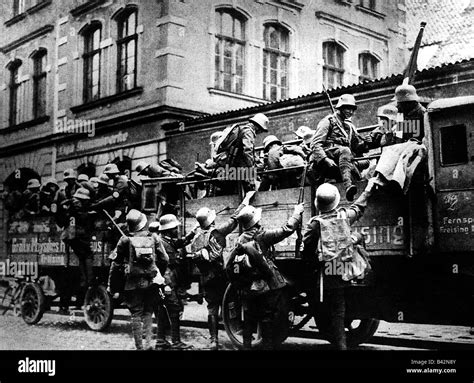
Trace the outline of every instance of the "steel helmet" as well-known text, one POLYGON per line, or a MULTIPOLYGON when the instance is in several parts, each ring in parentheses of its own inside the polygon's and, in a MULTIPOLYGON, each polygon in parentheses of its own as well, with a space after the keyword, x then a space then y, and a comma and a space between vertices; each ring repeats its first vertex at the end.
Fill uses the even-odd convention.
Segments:
POLYGON ((76 172, 72 169, 66 169, 65 171, 64 169, 63 176, 64 180, 69 179, 76 179, 76 172))
POLYGON ((98 183, 99 179, 98 177, 97 177, 91 177, 89 181, 91 182, 95 189, 96 187, 97 189, 99 182, 98 183))
POLYGON ((407 84, 403 84, 399 86, 398 86, 395 91, 395 99, 397 102, 418 101, 419 101, 419 96, 417 95, 416 88, 412 85, 407 84))
POLYGON ((139 162, 136 167, 135 169, 138 173, 139 176, 143 171, 151 166, 151 165, 145 162, 139 162))
POLYGON ((239 223, 243 226, 244 230, 248 230, 254 226, 260 221, 261 217, 262 209, 260 208, 256 208, 250 205, 244 207, 236 217, 239 223))
POLYGON ((90 191, 87 189, 82 187, 78 189, 77 190, 73 196, 75 198, 85 200, 90 200, 90 191))
POLYGON ((120 172, 116 164, 107 164, 103 172, 104 173, 108 175, 109 174, 113 175, 116 174, 120 174, 120 172))
POLYGON ((45 185, 50 185, 48 184, 54 185, 59 187, 57 180, 55 178, 51 177, 46 180, 45 185))
POLYGON ((147 223, 147 219, 146 215, 135 209, 131 209, 128 213, 126 217, 126 221, 128 226, 129 231, 134 232, 140 231, 141 230, 145 227, 147 223))
POLYGON ((378 108, 377 113, 377 117, 386 118, 390 120, 395 121, 397 120, 398 109, 397 108, 393 103, 389 103, 378 108))
POLYGON ((303 139, 308 138, 313 136, 315 132, 316 131, 311 129, 307 126, 300 126, 296 132, 295 133, 298 137, 303 139))
POLYGON ((273 144, 278 143, 281 145, 283 143, 274 135, 270 135, 266 137, 265 138, 263 141, 264 150, 267 150, 268 147, 273 144))
POLYGON ((342 95, 341 95, 336 106, 336 109, 338 109, 344 106, 349 106, 355 108, 353 109, 357 109, 356 101, 353 95, 349 94, 344 94, 342 95))
POLYGON ((159 222, 155 221, 149 224, 148 228, 150 232, 156 232, 154 233, 158 232, 159 228, 159 222))
POLYGON ((267 131, 268 131, 269 120, 266 115, 262 114, 263 113, 259 113, 249 119, 251 121, 258 125, 262 130, 267 131))
POLYGON ((171 214, 167 214, 160 217, 159 224, 159 231, 170 230, 168 229, 173 229, 179 226, 179 222, 175 215, 171 214))
POLYGON ((30 179, 27 184, 27 189, 31 189, 40 188, 40 183, 38 179, 30 179))
POLYGON ((328 183, 324 183, 317 188, 316 193, 316 197, 314 203, 316 208, 322 213, 330 211, 336 208, 340 201, 340 194, 337 188, 333 185, 328 183))
POLYGON ((99 184, 107 185, 108 187, 110 179, 109 178, 106 174, 102 174, 100 175, 99 176, 97 182, 99 184))
POLYGON ((210 137, 210 145, 214 144, 222 137, 223 133, 222 131, 219 131, 212 133, 210 137))
POLYGON ((196 214, 196 219, 202 229, 206 229, 208 227, 214 222, 216 218, 216 214, 215 210, 211 210, 206 207, 202 207, 204 208, 199 209, 196 214))
POLYGON ((77 180, 80 181, 89 181, 89 177, 85 174, 79 174, 77 180))

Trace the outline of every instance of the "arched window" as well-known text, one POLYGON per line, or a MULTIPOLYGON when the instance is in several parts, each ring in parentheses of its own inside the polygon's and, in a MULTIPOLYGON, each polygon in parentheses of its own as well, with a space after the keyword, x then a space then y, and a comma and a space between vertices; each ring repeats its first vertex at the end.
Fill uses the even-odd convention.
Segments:
POLYGON ((46 49, 39 49, 32 57, 34 70, 33 75, 33 114, 34 118, 38 118, 46 115, 46 83, 47 75, 46 71, 47 61, 47 53, 46 49))
POLYGON ((323 71, 323 83, 328 89, 340 87, 343 85, 344 67, 344 48, 340 45, 335 42, 323 42, 323 58, 324 62, 323 71))
POLYGON ((13 126, 18 123, 19 107, 19 94, 18 90, 20 85, 19 76, 19 70, 22 64, 21 60, 17 59, 10 63, 7 68, 10 72, 9 77, 10 77, 9 88, 9 126, 13 126))
POLYGON ((374 10, 376 10, 376 0, 360 0, 360 5, 367 8, 374 10))
POLYGON ((217 10, 215 15, 216 19, 215 63, 215 88, 236 93, 243 93, 244 81, 245 40, 245 18, 235 11, 223 10, 217 10))
POLYGON ((289 41, 289 34, 288 30, 281 26, 276 24, 267 24, 264 29, 264 41, 265 45, 263 55, 263 98, 271 100, 283 99, 288 97, 288 68, 290 54, 289 41))
POLYGON ((135 88, 137 84, 137 51, 138 41, 137 24, 138 12, 137 8, 133 6, 128 6, 117 17, 118 34, 117 47, 118 56, 117 63, 117 92, 123 92, 135 88))
POLYGON ((87 162, 88 163, 84 163, 78 166, 77 170, 77 174, 85 174, 90 178, 96 176, 96 167, 93 163, 87 162))
POLYGON ((359 81, 369 80, 373 80, 379 77, 378 69, 379 65, 379 60, 373 55, 369 53, 361 53, 359 56, 359 68, 360 74, 359 81))
POLYGON ((101 65, 101 54, 100 43, 102 39, 102 27, 100 23, 94 22, 83 32, 84 42, 84 52, 83 56, 84 64, 84 82, 83 93, 84 103, 89 102, 100 98, 100 87, 101 65))

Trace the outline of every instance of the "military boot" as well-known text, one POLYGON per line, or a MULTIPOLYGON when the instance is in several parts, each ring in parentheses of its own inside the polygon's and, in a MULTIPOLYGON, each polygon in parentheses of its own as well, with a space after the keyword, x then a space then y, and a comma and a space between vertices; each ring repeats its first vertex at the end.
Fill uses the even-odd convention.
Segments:
POLYGON ((170 349, 175 350, 184 350, 193 348, 193 346, 185 343, 181 341, 180 334, 180 324, 179 313, 170 313, 172 343, 170 349))
POLYGON ((170 348, 171 343, 166 340, 166 327, 168 323, 168 318, 164 307, 160 307, 156 312, 155 310, 155 315, 157 318, 157 339, 155 347, 156 350, 161 350, 170 348))
POLYGON ((218 319, 217 315, 209 315, 208 318, 208 324, 210 335, 210 341, 208 347, 208 349, 213 350, 218 350, 218 319))
POLYGON ((273 327, 273 323, 269 321, 264 321, 266 322, 262 322, 261 326, 262 332, 262 348, 265 350, 273 350, 273 344, 274 346, 273 338, 274 334, 273 327))
POLYGON ((151 313, 145 313, 143 317, 143 333, 145 338, 145 342, 144 349, 147 350, 151 350, 153 349, 152 342, 153 335, 152 330, 153 321, 151 313))
POLYGON ((353 184, 352 175, 352 169, 354 165, 352 163, 352 155, 348 149, 341 153, 339 160, 339 166, 342 179, 345 190, 346 198, 349 201, 353 201, 354 197, 357 193, 357 187, 353 184))
POLYGON ((246 350, 251 350, 252 348, 253 327, 252 323, 249 323, 249 321, 244 321, 243 326, 242 332, 243 340, 243 349, 246 350))
POLYGON ((140 317, 132 317, 131 326, 132 324, 132 333, 134 338, 135 344, 137 350, 143 350, 143 325, 140 317))

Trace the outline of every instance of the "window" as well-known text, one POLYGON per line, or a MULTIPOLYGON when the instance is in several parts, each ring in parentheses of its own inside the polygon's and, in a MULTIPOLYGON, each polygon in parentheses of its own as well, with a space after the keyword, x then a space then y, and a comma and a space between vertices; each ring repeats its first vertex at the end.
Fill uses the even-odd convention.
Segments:
POLYGON ((121 156, 123 157, 116 157, 111 163, 116 164, 120 172, 130 178, 132 173, 132 160, 130 157, 126 156, 121 156))
POLYGON ((10 72, 9 95, 9 126, 13 126, 18 123, 19 105, 19 92, 18 90, 20 86, 19 75, 19 69, 22 63, 20 60, 16 60, 7 67, 10 72))
POLYGON ((216 11, 216 27, 217 31, 215 45, 215 88, 236 93, 243 93, 244 81, 245 38, 245 21, 243 17, 237 13, 221 10, 216 11))
POLYGON ((379 75, 378 71, 379 61, 376 57, 368 53, 363 53, 359 55, 359 67, 360 75, 359 80, 361 81, 368 80, 372 80, 377 79, 379 75))
POLYGON ((340 45, 334 42, 324 42, 323 45, 323 58, 324 62, 323 71, 323 82, 325 86, 329 89, 339 87, 343 85, 344 67, 344 62, 343 58, 344 54, 344 48, 340 45))
POLYGON ((360 5, 363 7, 368 8, 374 10, 376 10, 376 0, 360 0, 360 5))
POLYGON ((289 34, 287 30, 278 25, 266 25, 264 31, 264 42, 265 44, 263 62, 263 98, 271 100, 283 99, 288 97, 288 84, 289 48, 289 34))
POLYGON ((85 103, 100 99, 101 52, 100 47, 102 29, 100 23, 93 23, 84 33, 84 43, 85 51, 83 56, 84 64, 84 80, 83 97, 85 103))
POLYGON ((137 46, 138 42, 137 25, 137 9, 133 7, 122 12, 118 19, 118 37, 117 46, 118 50, 117 77, 117 91, 120 93, 135 88, 137 83, 137 46))
POLYGON ((13 16, 16 16, 21 14, 25 12, 26 8, 25 5, 25 0, 13 0, 13 16))
POLYGON ((47 53, 45 49, 41 49, 33 55, 33 66, 34 70, 33 77, 33 116, 35 119, 46 115, 46 80, 47 76, 46 69, 47 57, 47 53))
POLYGON ((466 127, 465 125, 459 125, 446 127, 440 129, 441 147, 441 159, 442 165, 446 166, 464 163, 468 162, 467 140, 466 127))

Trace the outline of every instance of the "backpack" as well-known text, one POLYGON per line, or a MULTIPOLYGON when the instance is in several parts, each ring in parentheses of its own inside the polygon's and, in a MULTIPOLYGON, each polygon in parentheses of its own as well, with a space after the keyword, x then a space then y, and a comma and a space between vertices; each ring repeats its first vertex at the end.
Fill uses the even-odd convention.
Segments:
POLYGON ((325 262, 334 260, 341 261, 351 260, 354 252, 354 247, 351 238, 351 231, 349 219, 343 210, 339 210, 336 217, 327 218, 317 217, 316 218, 320 224, 320 238, 317 251, 319 262, 325 262))
POLYGON ((152 236, 140 237, 129 237, 130 250, 129 255, 129 274, 134 275, 138 275, 151 274, 156 271, 155 258, 155 241, 152 236))
POLYGON ((250 287, 255 280, 259 279, 258 273, 254 266, 251 263, 250 255, 246 253, 243 246, 241 244, 237 244, 231 253, 229 260, 226 267, 226 273, 229 280, 237 289, 250 289, 250 287))
POLYGON ((213 162, 219 167, 225 166, 227 164, 232 164, 236 156, 239 149, 239 144, 240 128, 239 124, 235 124, 231 126, 224 129, 223 133, 216 143, 215 148, 215 154, 213 158, 213 162))

